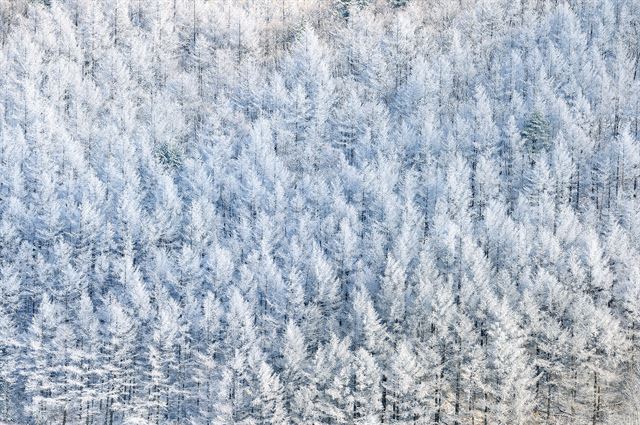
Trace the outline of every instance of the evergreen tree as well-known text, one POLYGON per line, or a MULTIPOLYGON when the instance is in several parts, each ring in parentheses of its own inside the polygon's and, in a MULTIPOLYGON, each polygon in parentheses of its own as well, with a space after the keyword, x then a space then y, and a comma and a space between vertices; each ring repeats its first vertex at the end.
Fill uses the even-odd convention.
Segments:
POLYGON ((526 142, 526 148, 528 153, 532 158, 540 152, 548 150, 548 146, 550 134, 549 124, 542 113, 537 111, 533 112, 526 122, 522 131, 522 136, 526 142))

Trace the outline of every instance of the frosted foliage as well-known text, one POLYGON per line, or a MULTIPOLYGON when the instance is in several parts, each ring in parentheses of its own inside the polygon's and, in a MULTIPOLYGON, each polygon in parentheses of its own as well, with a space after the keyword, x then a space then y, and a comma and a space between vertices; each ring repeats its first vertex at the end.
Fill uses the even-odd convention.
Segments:
POLYGON ((0 423, 34 425, 313 425, 317 424, 490 425, 640 425, 640 3, 636 0, 459 0, 0 0, 0 423))

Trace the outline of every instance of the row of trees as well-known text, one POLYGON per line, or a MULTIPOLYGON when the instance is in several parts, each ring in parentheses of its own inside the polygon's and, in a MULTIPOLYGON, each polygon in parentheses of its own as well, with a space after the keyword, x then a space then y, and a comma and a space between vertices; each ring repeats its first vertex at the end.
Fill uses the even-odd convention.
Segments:
POLYGON ((506 1, 444 2, 411 0, 263 1, 201 0, 8 0, 0 3, 0 422, 36 424, 640 424, 640 346, 640 144, 640 5, 635 0, 506 1))

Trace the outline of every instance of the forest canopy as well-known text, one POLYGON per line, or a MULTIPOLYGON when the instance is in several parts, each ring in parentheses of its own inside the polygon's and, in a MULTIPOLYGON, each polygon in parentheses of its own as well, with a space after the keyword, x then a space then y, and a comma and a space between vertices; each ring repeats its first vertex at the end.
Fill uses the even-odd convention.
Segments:
POLYGON ((400 424, 425 425, 640 424, 640 2, 633 0, 0 0, 0 422, 10 424, 147 424, 214 425, 400 424))

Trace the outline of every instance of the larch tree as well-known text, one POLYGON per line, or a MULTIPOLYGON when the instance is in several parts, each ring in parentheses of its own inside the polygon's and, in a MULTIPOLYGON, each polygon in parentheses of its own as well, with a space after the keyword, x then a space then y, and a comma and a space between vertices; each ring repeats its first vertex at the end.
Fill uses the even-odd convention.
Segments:
POLYGON ((76 425, 267 424, 577 424, 606 425, 636 423, 640 317, 639 260, 640 6, 632 0, 537 1, 297 0, 11 0, 0 2, 0 423, 76 425))

